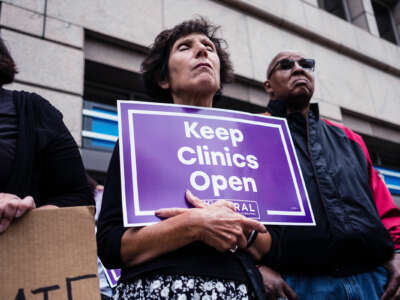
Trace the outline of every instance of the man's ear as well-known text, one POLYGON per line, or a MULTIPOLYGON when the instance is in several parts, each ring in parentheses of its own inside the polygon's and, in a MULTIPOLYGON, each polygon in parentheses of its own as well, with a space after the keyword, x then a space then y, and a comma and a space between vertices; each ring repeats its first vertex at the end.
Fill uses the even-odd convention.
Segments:
POLYGON ((272 96, 273 94, 273 89, 269 80, 266 80, 264 83, 264 88, 267 93, 272 96))
POLYGON ((166 79, 162 81, 160 81, 158 82, 159 86, 163 89, 168 90, 170 87, 169 81, 166 79))

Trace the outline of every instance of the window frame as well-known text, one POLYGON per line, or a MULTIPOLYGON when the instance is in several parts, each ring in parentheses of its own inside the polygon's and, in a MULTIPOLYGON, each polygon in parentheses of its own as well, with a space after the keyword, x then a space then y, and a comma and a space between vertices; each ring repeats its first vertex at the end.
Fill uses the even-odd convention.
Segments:
POLYGON ((350 22, 351 22, 351 16, 347 0, 340 0, 342 4, 344 12, 345 17, 344 19, 341 17, 325 9, 325 0, 318 0, 318 7, 323 10, 345 21, 350 22))
POLYGON ((400 45, 400 33, 398 32, 393 13, 393 7, 389 4, 384 1, 378 0, 371 0, 371 5, 373 9, 373 2, 375 2, 379 5, 383 7, 388 10, 390 20, 390 24, 394 37, 395 41, 393 42, 382 37, 380 32, 379 29, 379 25, 377 21, 377 19, 375 15, 375 11, 374 10, 374 15, 378 29, 379 35, 380 38, 385 40, 396 45, 400 45))

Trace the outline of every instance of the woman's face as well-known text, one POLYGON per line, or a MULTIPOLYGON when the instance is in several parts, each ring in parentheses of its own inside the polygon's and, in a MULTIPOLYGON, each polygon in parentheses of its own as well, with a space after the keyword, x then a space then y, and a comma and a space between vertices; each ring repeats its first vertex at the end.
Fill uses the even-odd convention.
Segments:
POLYGON ((214 95, 216 91, 220 88, 220 61, 214 44, 208 37, 200 33, 193 33, 178 39, 174 44, 171 50, 168 63, 169 73, 168 79, 160 83, 160 86, 165 89, 170 89, 173 97, 177 96, 181 97, 187 95, 214 95))

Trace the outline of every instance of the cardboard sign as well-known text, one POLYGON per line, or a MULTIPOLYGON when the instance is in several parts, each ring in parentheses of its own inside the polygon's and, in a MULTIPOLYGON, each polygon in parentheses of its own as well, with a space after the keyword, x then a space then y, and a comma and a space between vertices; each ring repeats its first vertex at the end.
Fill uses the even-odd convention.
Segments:
POLYGON ((5 233, 0 235, 0 299, 13 300, 41 300, 45 299, 86 300, 100 300, 99 280, 97 274, 97 255, 95 237, 93 207, 75 207, 71 208, 65 208, 38 210, 31 211, 22 217, 13 221, 11 225, 5 233))
POLYGON ((256 219, 265 224, 314 225, 314 219, 301 173, 285 119, 255 115, 225 110, 186 106, 138 102, 118 101, 121 174, 124 220, 124 226, 140 226, 147 225, 160 221, 154 214, 155 209, 173 207, 189 207, 184 196, 186 188, 190 190, 201 199, 209 203, 222 199, 232 201, 236 207, 236 211, 248 217, 256 219))

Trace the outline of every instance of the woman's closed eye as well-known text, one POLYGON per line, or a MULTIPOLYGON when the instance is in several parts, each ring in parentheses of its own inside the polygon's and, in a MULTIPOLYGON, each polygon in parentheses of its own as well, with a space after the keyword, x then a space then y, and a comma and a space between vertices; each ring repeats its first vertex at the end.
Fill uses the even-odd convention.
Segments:
POLYGON ((207 51, 213 52, 214 50, 214 46, 212 44, 208 43, 204 43, 202 44, 206 47, 207 51))
POLYGON ((178 51, 182 51, 186 50, 190 48, 188 43, 183 43, 178 46, 178 51))

